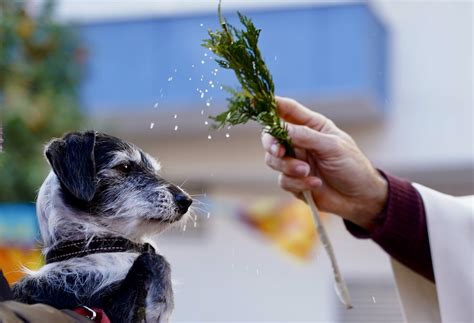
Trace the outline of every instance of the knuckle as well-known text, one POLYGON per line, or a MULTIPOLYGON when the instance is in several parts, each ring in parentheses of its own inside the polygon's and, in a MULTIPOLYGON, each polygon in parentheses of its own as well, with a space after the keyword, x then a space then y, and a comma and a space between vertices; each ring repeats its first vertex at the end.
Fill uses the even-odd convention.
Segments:
POLYGON ((263 146, 265 150, 269 150, 273 141, 274 140, 272 136, 267 133, 263 133, 262 137, 261 138, 262 146, 263 146))
POLYGON ((280 174, 278 178, 278 182, 280 187, 285 190, 289 192, 293 192, 295 190, 293 190, 290 182, 288 178, 284 174, 280 174))
POLYGON ((281 161, 280 159, 275 157, 268 153, 266 153, 265 156, 265 163, 270 167, 275 170, 280 171, 281 169, 281 161))
POLYGON ((272 156, 267 152, 266 154, 265 152, 264 160, 267 165, 270 166, 272 162, 272 156))
POLYGON ((332 128, 337 128, 337 127, 334 122, 330 119, 326 118, 328 117, 322 117, 324 118, 324 122, 327 127, 332 128))
POLYGON ((286 182, 284 177, 281 173, 278 177, 278 185, 283 188, 285 188, 286 182))

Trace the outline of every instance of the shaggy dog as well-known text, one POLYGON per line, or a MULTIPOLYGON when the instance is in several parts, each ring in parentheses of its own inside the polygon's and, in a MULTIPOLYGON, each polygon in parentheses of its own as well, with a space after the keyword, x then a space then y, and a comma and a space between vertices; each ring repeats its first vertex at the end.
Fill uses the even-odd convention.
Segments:
POLYGON ((143 240, 155 235, 183 217, 192 203, 192 199, 178 187, 169 183, 159 176, 160 165, 151 157, 132 144, 105 134, 90 131, 82 133, 69 133, 61 139, 53 139, 44 150, 52 169, 40 189, 37 201, 37 213, 47 264, 37 271, 29 271, 25 278, 13 286, 14 294, 18 300, 28 303, 44 303, 60 308, 102 308, 113 322, 167 322, 173 307, 173 295, 170 276, 170 266, 162 256, 156 253, 153 247, 143 240))

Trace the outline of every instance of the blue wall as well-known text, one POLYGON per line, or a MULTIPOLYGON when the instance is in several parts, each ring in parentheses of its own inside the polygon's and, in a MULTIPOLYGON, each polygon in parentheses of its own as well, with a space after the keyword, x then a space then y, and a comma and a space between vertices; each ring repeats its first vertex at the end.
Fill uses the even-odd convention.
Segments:
MULTIPOLYGON (((219 70, 216 76, 210 73, 219 66, 208 57, 213 56, 211 52, 200 46, 201 40, 207 37, 207 30, 218 28, 217 14, 96 23, 79 26, 89 53, 89 62, 86 81, 82 94, 84 105, 92 111, 138 109, 152 106, 157 101, 186 109, 202 103, 202 100, 221 100, 227 95, 218 89, 220 84, 237 85, 232 72, 219 70), (197 89, 209 91, 203 99, 197 89), (211 80, 218 85, 213 88, 208 84, 211 80)), ((340 98, 357 96, 373 100, 377 103, 377 108, 382 109, 387 95, 387 30, 366 4, 351 4, 349 5, 323 6, 273 10, 249 11, 243 12, 252 18, 257 27, 262 29, 261 38, 262 52, 274 76, 277 94, 309 98, 313 100, 336 97, 340 98)), ((238 25, 235 13, 224 13, 231 24, 238 25)))
POLYGON ((35 209, 35 205, 33 203, 25 204, 13 204, 5 203, 0 205, 0 245, 11 245, 9 244, 27 246, 36 244, 39 237, 39 231, 35 209))

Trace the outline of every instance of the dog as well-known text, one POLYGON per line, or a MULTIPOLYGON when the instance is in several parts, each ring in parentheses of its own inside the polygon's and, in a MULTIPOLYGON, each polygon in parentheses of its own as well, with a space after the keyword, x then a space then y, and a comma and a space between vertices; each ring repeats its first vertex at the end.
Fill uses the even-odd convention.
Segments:
POLYGON ((134 145, 112 136, 92 131, 67 133, 62 139, 54 139, 45 147, 45 155, 52 169, 39 190, 37 201, 37 215, 47 264, 37 271, 27 271, 27 275, 13 286, 15 298, 26 303, 44 303, 59 308, 73 309, 81 306, 92 311, 93 307, 103 309, 112 322, 167 322, 174 306, 169 264, 146 240, 181 220, 187 213, 193 201, 181 188, 166 181, 159 175, 160 165, 156 160, 134 145))

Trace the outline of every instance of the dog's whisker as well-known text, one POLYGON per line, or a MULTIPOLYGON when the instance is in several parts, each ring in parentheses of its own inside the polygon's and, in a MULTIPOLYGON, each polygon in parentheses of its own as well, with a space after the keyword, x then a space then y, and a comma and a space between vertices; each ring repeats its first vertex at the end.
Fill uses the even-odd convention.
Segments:
POLYGON ((193 205, 192 205, 193 207, 197 205, 207 206, 205 207, 207 207, 211 205, 211 203, 207 203, 196 199, 194 200, 193 201, 193 205))

